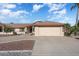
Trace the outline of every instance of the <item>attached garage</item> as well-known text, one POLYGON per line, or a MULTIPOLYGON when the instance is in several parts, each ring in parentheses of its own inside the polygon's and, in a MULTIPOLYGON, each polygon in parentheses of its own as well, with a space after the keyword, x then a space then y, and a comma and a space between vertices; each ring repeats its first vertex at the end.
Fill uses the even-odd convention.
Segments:
POLYGON ((37 22, 34 24, 35 28, 35 32, 34 30, 35 36, 64 36, 63 28, 63 24, 55 22, 37 22))

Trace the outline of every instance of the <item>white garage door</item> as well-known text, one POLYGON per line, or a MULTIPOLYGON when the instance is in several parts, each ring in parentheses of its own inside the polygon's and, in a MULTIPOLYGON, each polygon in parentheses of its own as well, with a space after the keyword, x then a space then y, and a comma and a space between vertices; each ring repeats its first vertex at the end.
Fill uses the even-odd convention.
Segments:
POLYGON ((35 27, 35 36, 64 36, 63 29, 62 27, 35 27))

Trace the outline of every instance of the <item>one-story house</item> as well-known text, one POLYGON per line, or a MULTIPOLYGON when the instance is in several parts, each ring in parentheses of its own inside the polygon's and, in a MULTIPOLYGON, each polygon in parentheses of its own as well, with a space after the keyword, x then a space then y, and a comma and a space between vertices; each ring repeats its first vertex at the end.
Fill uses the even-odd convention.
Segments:
POLYGON ((31 31, 31 26, 32 28, 31 24, 7 24, 8 27, 14 29, 14 33, 15 32, 18 34, 25 33, 23 34, 27 33, 30 33, 31 31))
POLYGON ((64 29, 63 31, 64 24, 56 22, 44 21, 46 22, 38 21, 33 24, 35 29, 34 28, 34 32, 35 36, 64 36, 64 29))
MULTIPOLYGON (((4 30, 8 28, 8 30, 11 29, 13 30, 10 32, 16 32, 17 34, 21 34, 30 33, 31 32, 31 28, 29 27, 32 27, 31 24, 0 24, 0 33, 5 33, 6 31, 4 30)), ((8 32, 7 31, 7 33, 8 33, 8 32)))
POLYGON ((32 33, 36 36, 64 36, 64 31, 63 27, 64 29, 64 24, 56 22, 44 21, 39 21, 35 22, 31 24, 0 24, 0 32, 5 32, 4 28, 5 30, 5 26, 6 27, 10 29, 14 29, 12 30, 18 34, 32 33))

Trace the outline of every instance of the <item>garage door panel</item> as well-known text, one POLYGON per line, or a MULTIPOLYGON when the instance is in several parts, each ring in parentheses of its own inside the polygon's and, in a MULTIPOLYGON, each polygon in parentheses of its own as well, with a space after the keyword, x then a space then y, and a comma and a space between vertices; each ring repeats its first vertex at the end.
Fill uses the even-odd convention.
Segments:
POLYGON ((44 36, 55 36, 60 34, 60 28, 56 28, 48 27, 40 27, 39 30, 39 35, 44 36))
POLYGON ((62 29, 61 27, 38 27, 37 33, 38 31, 37 35, 40 36, 63 36, 62 29))

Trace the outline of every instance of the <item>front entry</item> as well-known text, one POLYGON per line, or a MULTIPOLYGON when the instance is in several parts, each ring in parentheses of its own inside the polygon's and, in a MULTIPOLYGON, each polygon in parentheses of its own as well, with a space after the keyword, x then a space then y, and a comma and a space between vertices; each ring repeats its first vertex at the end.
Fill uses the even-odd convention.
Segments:
POLYGON ((28 27, 27 30, 28 33, 32 33, 32 27, 28 27))

